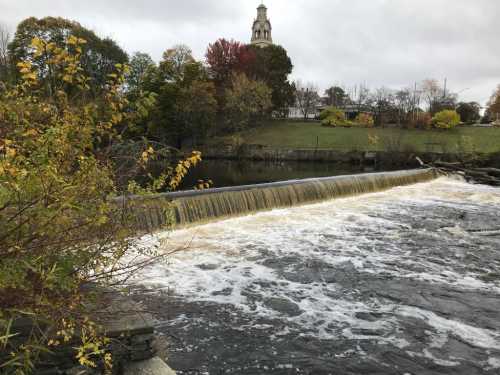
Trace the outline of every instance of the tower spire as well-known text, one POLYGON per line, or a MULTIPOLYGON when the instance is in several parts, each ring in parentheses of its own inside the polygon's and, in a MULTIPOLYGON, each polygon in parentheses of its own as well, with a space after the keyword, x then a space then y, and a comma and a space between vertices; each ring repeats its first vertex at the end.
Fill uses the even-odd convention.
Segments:
POLYGON ((273 44, 272 37, 272 28, 271 23, 267 15, 267 8, 262 1, 257 10, 257 17, 254 22, 252 28, 252 36, 251 41, 253 45, 257 45, 263 47, 273 44))

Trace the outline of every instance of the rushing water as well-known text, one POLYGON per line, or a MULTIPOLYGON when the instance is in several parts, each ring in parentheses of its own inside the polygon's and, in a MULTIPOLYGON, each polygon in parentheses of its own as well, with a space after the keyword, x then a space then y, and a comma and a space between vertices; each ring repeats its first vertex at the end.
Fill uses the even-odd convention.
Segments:
POLYGON ((144 238, 146 244, 162 244, 166 250, 189 244, 189 248, 170 257, 168 263, 154 265, 144 270, 137 280, 144 290, 141 298, 158 319, 158 330, 167 336, 169 343, 169 364, 182 374, 499 374, 500 367, 500 190, 443 178, 434 181, 351 198, 338 199, 319 204, 276 210, 144 238))
MULTIPOLYGON (((211 221, 215 219, 235 217, 260 211, 278 208, 290 207, 342 197, 381 191, 396 186, 402 186, 434 179, 438 176, 433 169, 419 169, 415 170, 359 174, 347 176, 339 176, 296 180, 218 189, 209 189, 201 191, 175 192, 167 195, 172 200, 177 223, 183 225, 211 221)), ((153 210, 152 215, 157 217, 157 211, 153 210)))

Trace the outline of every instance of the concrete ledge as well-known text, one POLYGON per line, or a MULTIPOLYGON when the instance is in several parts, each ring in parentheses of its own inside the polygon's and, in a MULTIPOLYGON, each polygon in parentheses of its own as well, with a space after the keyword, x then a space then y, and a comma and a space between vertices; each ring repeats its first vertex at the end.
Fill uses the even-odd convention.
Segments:
POLYGON ((126 375, 176 375, 176 373, 158 357, 153 358, 145 361, 132 363, 124 370, 123 374, 126 375))

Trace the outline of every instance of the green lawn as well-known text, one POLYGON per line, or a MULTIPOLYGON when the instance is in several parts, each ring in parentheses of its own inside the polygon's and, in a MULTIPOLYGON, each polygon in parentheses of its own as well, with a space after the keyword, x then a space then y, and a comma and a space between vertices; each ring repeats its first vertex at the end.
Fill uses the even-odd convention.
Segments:
POLYGON ((333 149, 341 151, 411 151, 444 153, 467 152, 478 152, 485 153, 500 152, 500 128, 462 127, 451 130, 412 130, 389 128, 376 128, 372 129, 360 128, 334 128, 322 127, 319 123, 311 122, 296 122, 274 121, 264 126, 253 130, 240 133, 246 143, 264 145, 279 148, 314 148, 333 149), (374 138, 379 141, 373 142, 374 138))

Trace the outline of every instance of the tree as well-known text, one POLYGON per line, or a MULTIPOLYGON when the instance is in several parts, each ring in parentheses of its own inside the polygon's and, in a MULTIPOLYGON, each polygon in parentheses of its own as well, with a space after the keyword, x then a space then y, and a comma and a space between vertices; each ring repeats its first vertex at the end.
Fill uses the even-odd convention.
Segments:
POLYGON ((95 96, 102 90, 109 78, 109 74, 114 74, 116 64, 125 64, 128 60, 128 56, 114 41, 108 38, 101 39, 92 31, 85 28, 76 22, 61 18, 48 17, 41 19, 32 17, 21 22, 18 26, 13 39, 9 46, 10 62, 15 65, 20 62, 29 62, 35 69, 38 75, 38 80, 44 84, 47 95, 51 95, 54 91, 53 85, 56 80, 53 72, 48 67, 48 63, 57 53, 61 48, 65 48, 65 42, 71 34, 76 41, 85 39, 85 43, 78 46, 81 51, 81 59, 80 66, 84 73, 90 88, 90 92, 95 96), (31 42, 35 37, 46 47, 36 53, 31 46, 31 42))
POLYGON ((499 85, 492 95, 487 105, 487 109, 486 113, 490 121, 498 121, 500 118, 500 85, 499 85))
POLYGON ((447 110, 454 110, 456 107, 457 95, 448 91, 440 85, 438 81, 434 79, 427 79, 422 82, 421 87, 422 92, 426 101, 428 105, 428 111, 433 115, 440 111, 447 110))
POLYGON ((374 111, 375 123, 377 126, 381 126, 387 123, 391 120, 393 114, 395 113, 394 96, 391 90, 387 88, 383 87, 376 90, 372 95, 373 109, 374 111))
POLYGON ((178 139, 181 139, 181 143, 186 139, 191 139, 193 144, 197 144, 198 140, 205 140, 208 134, 215 126, 217 107, 217 102, 215 98, 215 87, 213 83, 202 80, 197 80, 192 82, 189 86, 182 87, 175 105, 176 118, 177 122, 178 139))
POLYGON ((456 109, 458 104, 457 103, 458 95, 453 93, 446 93, 436 104, 434 108, 434 111, 452 110, 452 111, 456 109))
POLYGON ((429 130, 432 126, 432 117, 430 113, 426 112, 417 111, 412 117, 409 124, 410 127, 413 128, 425 130, 429 130))
POLYGON ((403 89, 398 91, 394 95, 394 104, 397 111, 397 117, 398 125, 408 124, 410 120, 410 115, 414 109, 414 98, 412 93, 410 89, 403 89))
MULTIPOLYGON (((20 63, 20 83, 0 94, 0 115, 2 136, 0 142, 0 328, 1 335, 0 366, 3 374, 25 374, 33 371, 40 354, 46 355, 56 350, 60 342, 66 342, 75 362, 91 367, 101 358, 109 368, 110 362, 106 341, 95 325, 95 310, 100 308, 99 291, 111 283, 118 286, 123 275, 141 266, 126 259, 128 252, 134 248, 132 259, 138 256, 136 250, 151 261, 151 249, 144 252, 133 247, 133 222, 128 211, 114 201, 115 195, 127 193, 115 184, 114 162, 109 156, 108 147, 102 145, 99 139, 108 139, 108 145, 119 139, 115 126, 123 122, 136 121, 138 114, 130 109, 121 89, 125 67, 117 68, 95 102, 81 102, 84 93, 72 97, 60 90, 49 97, 43 89, 45 81, 37 79, 47 71, 58 72, 54 77, 53 87, 64 87, 69 81, 86 82, 82 65, 84 40, 70 35, 43 65, 32 65, 30 60, 20 63), (97 291, 86 293, 92 285, 98 285, 97 291), (27 335, 24 327, 28 321, 32 326, 27 335)), ((180 176, 185 171, 180 169, 165 173, 155 186, 176 187, 180 176)), ((44 52, 45 42, 35 36, 30 46, 35 56, 44 52)), ((130 184, 130 193, 153 192, 152 188, 139 189, 137 184, 130 184)), ((147 147, 139 161, 144 164, 155 151, 147 147)), ((91 87, 75 84, 74 90, 88 91, 91 87)), ((197 154, 188 161, 190 165, 200 160, 197 154)))
POLYGON ((481 106, 476 102, 462 102, 458 104, 456 110, 460 117, 462 123, 472 124, 479 120, 482 117, 480 116, 481 106))
POLYGON ((214 128, 217 106, 215 85, 209 81, 207 72, 201 62, 195 60, 189 47, 182 45, 177 45, 165 52, 159 68, 164 84, 161 96, 165 111, 164 115, 168 122, 165 128, 169 137, 177 148, 181 148, 186 140, 196 141, 204 140, 210 130, 214 128))
POLYGON ((357 106, 359 111, 370 107, 373 103, 373 96, 369 88, 364 85, 360 85, 355 87, 354 91, 354 95, 352 97, 352 104, 353 104, 357 106))
MULTIPOLYGON (((152 65, 148 58, 141 56, 137 63, 138 69, 131 70, 145 73, 132 75, 132 87, 136 82, 140 83, 140 92, 148 92, 154 94, 156 103, 154 108, 146 119, 134 129, 128 129, 128 137, 137 137, 142 135, 180 149, 186 141, 198 142, 204 140, 210 131, 215 128, 215 116, 217 108, 217 103, 215 99, 215 86, 209 79, 207 71, 201 62, 195 60, 188 46, 178 45, 165 51, 163 58, 158 67, 152 65), (142 77, 139 81, 134 77, 142 77), (142 67, 147 67, 146 71, 142 67)), ((132 63, 137 61, 133 58, 132 63)))
POLYGON ((330 88, 325 91, 325 95, 327 98, 327 105, 337 107, 342 107, 346 104, 348 100, 348 96, 344 90, 344 89, 338 86, 335 86, 330 88))
POLYGON ((6 82, 8 79, 10 66, 9 68, 9 60, 8 45, 10 41, 10 34, 5 26, 0 23, 0 82, 6 82))
POLYGON ((421 84, 421 89, 428 106, 428 111, 432 114, 436 113, 435 107, 436 109, 437 104, 443 95, 443 90, 436 79, 425 79, 421 84))
POLYGON ((144 89, 146 80, 148 74, 153 74, 153 72, 156 67, 156 65, 150 56, 146 53, 136 52, 132 57, 129 63, 129 71, 126 76, 126 85, 127 91, 132 93, 136 93, 144 89))
POLYGON ((455 111, 449 110, 444 110, 437 113, 433 118, 432 123, 436 128, 441 129, 450 129, 456 127, 460 122, 460 118, 459 114, 455 111))
POLYGON ((315 113, 317 107, 320 103, 320 97, 317 89, 314 84, 310 83, 305 85, 300 81, 295 82, 296 90, 296 105, 303 115, 304 119, 308 119, 310 115, 315 113))
POLYGON ((160 69, 162 72, 164 77, 167 81, 180 83, 185 80, 185 76, 190 67, 194 65, 201 66, 201 64, 195 60, 192 55, 192 51, 187 45, 177 45, 172 48, 165 51, 163 55, 163 58, 160 64, 160 69))
POLYGON ((255 60, 255 53, 250 47, 234 40, 229 41, 225 39, 219 39, 214 43, 209 45, 206 54, 206 62, 209 68, 209 72, 217 87, 222 95, 231 82, 233 73, 244 73, 248 72, 251 65, 255 60))
POLYGON ((232 79, 232 83, 231 88, 226 90, 225 111, 227 115, 226 122, 226 128, 231 131, 239 131, 258 124, 258 120, 264 117, 272 107, 272 93, 270 88, 262 81, 256 81, 248 79, 246 75, 242 73, 238 74, 234 73, 232 79))
POLYGON ((289 107, 294 104, 294 86, 289 82, 288 78, 294 68, 286 50, 282 46, 271 45, 264 48, 253 46, 249 47, 251 52, 255 55, 255 59, 248 66, 247 76, 252 79, 263 81, 272 91, 272 95, 273 111, 284 117, 288 113, 289 107))

